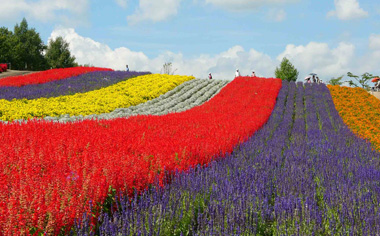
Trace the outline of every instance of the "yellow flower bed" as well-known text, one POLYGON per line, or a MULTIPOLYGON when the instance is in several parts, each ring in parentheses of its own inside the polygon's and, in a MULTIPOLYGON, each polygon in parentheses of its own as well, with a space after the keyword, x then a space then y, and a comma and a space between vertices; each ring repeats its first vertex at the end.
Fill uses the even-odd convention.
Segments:
POLYGON ((151 74, 133 78, 105 88, 89 92, 51 98, 42 98, 30 100, 25 99, 21 99, 9 101, 0 98, 0 120, 12 121, 18 119, 27 119, 36 117, 40 118, 48 116, 59 116, 63 114, 78 115, 83 115, 98 114, 110 112, 118 108, 124 108, 142 103, 157 97, 173 89, 184 82, 194 79, 194 77, 190 76, 164 75, 158 74, 151 74))

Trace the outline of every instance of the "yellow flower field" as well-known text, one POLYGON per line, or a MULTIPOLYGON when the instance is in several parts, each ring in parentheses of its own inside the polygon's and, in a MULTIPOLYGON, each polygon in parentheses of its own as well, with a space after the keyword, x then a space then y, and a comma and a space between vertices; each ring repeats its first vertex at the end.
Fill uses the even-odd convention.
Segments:
POLYGON ((343 120, 346 125, 357 135, 370 141, 378 151, 380 149, 380 101, 365 90, 361 88, 354 88, 328 85, 331 94, 336 108, 343 120))
POLYGON ((0 99, 0 120, 12 121, 18 119, 42 118, 48 116, 58 116, 63 114, 78 115, 83 115, 98 114, 110 112, 118 108, 124 108, 142 103, 155 98, 173 89, 184 82, 195 79, 191 76, 165 75, 157 74, 150 74, 133 78, 105 88, 85 93, 80 93, 73 95, 63 96, 51 98, 42 98, 30 100, 22 99, 9 101, 0 99))

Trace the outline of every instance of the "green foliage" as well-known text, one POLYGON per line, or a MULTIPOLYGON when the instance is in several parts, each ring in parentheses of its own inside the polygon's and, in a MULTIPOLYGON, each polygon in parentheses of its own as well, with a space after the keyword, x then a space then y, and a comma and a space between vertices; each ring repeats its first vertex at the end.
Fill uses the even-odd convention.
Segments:
POLYGON ((75 57, 71 55, 69 48, 69 43, 67 43, 62 37, 58 37, 54 40, 50 40, 49 43, 45 56, 48 64, 51 68, 62 68, 73 67, 78 66, 76 62, 75 61, 75 57))
POLYGON ((42 40, 38 32, 33 28, 29 28, 28 24, 25 18, 19 24, 15 24, 13 32, 4 27, 0 27, 0 63, 11 63, 12 69, 21 70, 44 70, 52 67, 55 68, 61 68, 79 66, 75 62, 75 57, 71 56, 68 48, 69 44, 60 37, 49 42, 49 47, 46 46, 42 40), (46 55, 44 57, 44 53, 47 48, 46 55))
POLYGON ((11 62, 12 58, 12 44, 13 46, 12 40, 14 40, 12 31, 10 31, 5 27, 1 27, 0 30, 0 63, 6 63, 11 62))
POLYGON ((344 76, 343 74, 342 76, 335 78, 334 77, 329 80, 328 83, 328 84, 333 85, 341 85, 344 83, 342 82, 341 81, 344 76))
POLYGON ((275 73, 275 77, 283 80, 292 81, 296 81, 298 77, 299 73, 298 71, 291 63, 286 57, 284 57, 280 65, 280 68, 276 67, 275 73))
POLYGON ((13 55, 12 62, 12 69, 38 70, 46 69, 47 65, 46 60, 43 55, 43 51, 47 48, 44 44, 39 35, 34 28, 29 29, 28 24, 25 17, 20 24, 21 25, 16 24, 14 28, 13 38, 14 38, 12 46, 13 50, 12 55, 13 55))
POLYGON ((347 75, 348 76, 354 79, 349 81, 348 82, 351 87, 358 87, 360 86, 365 89, 369 89, 370 87, 368 84, 370 81, 372 79, 379 76, 375 76, 367 72, 361 75, 361 79, 360 76, 355 75, 350 72, 348 72, 347 75))

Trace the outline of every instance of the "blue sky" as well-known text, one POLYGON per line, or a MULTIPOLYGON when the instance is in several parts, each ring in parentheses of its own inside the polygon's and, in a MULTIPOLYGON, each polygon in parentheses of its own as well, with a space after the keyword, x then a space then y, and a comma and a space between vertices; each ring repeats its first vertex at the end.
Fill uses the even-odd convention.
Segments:
POLYGON ((116 69, 124 69, 125 64, 129 64, 131 69, 159 72, 165 62, 172 62, 177 74, 194 75, 204 79, 210 71, 216 79, 232 79, 235 69, 239 68, 242 74, 249 74, 254 70, 258 76, 270 77, 274 76, 274 70, 285 55, 300 72, 300 81, 310 72, 318 73, 325 82, 332 77, 343 75, 349 71, 357 74, 370 73, 380 75, 380 2, 372 0, 330 0, 326 1, 306 0, 144 0, 111 0, 107 1, 71 0, 50 1, 46 0, 1 0, 0 17, 0 26, 5 26, 11 29, 25 17, 31 27, 36 28, 45 42, 58 36, 63 36, 70 44, 70 48, 79 63, 86 63, 116 69))

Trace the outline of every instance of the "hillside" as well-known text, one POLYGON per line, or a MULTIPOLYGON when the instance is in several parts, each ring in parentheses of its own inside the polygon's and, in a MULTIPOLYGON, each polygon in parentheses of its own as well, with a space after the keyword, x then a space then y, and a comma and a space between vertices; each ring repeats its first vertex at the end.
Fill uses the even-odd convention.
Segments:
POLYGON ((0 182, 0 234, 5 235, 48 232, 52 235, 291 235, 380 235, 379 200, 380 153, 374 149, 378 144, 377 120, 380 101, 363 90, 317 84, 294 83, 271 78, 239 77, 232 80, 207 80, 186 76, 161 75, 141 72, 92 71, 72 76, 74 69, 68 69, 62 72, 21 77, 19 81, 8 81, 6 86, 0 87, 0 115, 4 121, 0 123, 0 182), (40 83, 34 83, 37 77, 40 83))

